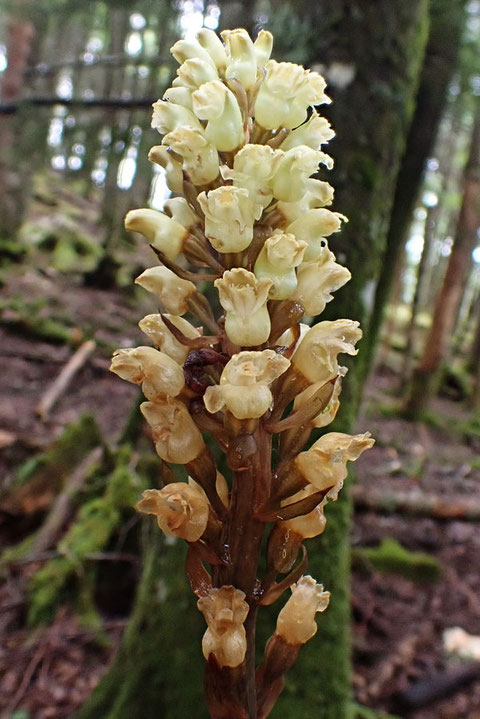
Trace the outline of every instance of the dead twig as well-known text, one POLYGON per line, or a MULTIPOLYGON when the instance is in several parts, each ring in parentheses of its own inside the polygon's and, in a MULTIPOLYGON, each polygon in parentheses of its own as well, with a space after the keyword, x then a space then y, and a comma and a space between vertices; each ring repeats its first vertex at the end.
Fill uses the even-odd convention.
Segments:
POLYGON ((82 344, 74 354, 70 358, 59 374, 41 398, 36 408, 36 412, 45 422, 52 408, 66 389, 75 375, 87 361, 95 349, 96 345, 93 340, 88 340, 82 344))
POLYGON ((456 519, 470 521, 478 521, 480 517, 480 501, 476 498, 471 497, 467 498, 445 497, 425 493, 420 490, 405 491, 377 490, 358 484, 353 487, 353 495, 355 506, 360 509, 366 509, 380 513, 391 513, 404 514, 410 516, 420 516, 438 519, 456 519))

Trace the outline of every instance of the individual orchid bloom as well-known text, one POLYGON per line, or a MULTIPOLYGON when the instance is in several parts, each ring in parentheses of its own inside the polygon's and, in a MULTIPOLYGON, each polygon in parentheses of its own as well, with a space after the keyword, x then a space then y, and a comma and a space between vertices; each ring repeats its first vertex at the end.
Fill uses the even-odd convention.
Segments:
POLYGON ((183 191, 183 176, 182 165, 179 158, 173 157, 171 152, 165 146, 159 145, 151 148, 148 157, 149 160, 162 167, 165 171, 165 177, 167 185, 171 192, 180 193, 183 191))
POLYGON ((244 623, 250 609, 245 599, 245 593, 229 585, 211 589, 208 595, 200 598, 197 604, 198 608, 203 614, 208 626, 202 641, 202 649, 204 656, 207 660, 213 654, 220 667, 237 667, 244 661, 247 645, 244 623))
MULTIPOLYGON (((334 384, 333 392, 326 408, 321 412, 311 421, 311 425, 316 428, 322 428, 328 425, 334 420, 340 405, 339 396, 341 392, 341 377, 346 374, 346 368, 340 368, 340 372, 334 384)), ((298 410, 302 407, 309 404, 311 399, 322 386, 319 382, 311 385, 297 396, 294 401, 294 411, 298 410)))
POLYGON ((183 197, 174 197, 166 201, 164 205, 164 212, 187 230, 189 230, 197 224, 199 223, 199 217, 191 208, 187 202, 183 197))
POLYGON ((254 269, 257 278, 269 278, 273 283, 269 297, 275 300, 282 300, 292 297, 297 287, 297 277, 294 269, 302 262, 303 256, 307 247, 307 243, 297 238, 294 234, 286 233, 281 230, 275 230, 272 236, 265 241, 264 245, 257 258, 254 269))
POLYGON ((170 49, 170 51, 174 58, 181 64, 192 58, 197 58, 211 65, 216 66, 208 50, 204 48, 198 39, 181 39, 174 44, 170 49))
POLYGON ((339 373, 338 354, 343 353, 351 355, 356 355, 358 351, 354 345, 361 338, 362 334, 357 321, 341 319, 341 320, 319 322, 310 329, 304 336, 301 342, 297 346, 291 360, 292 366, 298 371, 311 383, 324 383, 336 377, 339 373))
POLYGON ((226 365, 222 373, 219 385, 208 387, 204 396, 204 403, 209 412, 214 413, 226 408, 238 419, 257 418, 263 415, 271 406, 273 399, 270 389, 271 383, 287 370, 290 364, 289 360, 270 349, 261 351, 243 351, 234 355, 226 365))
POLYGON ((188 126, 201 132, 203 129, 201 124, 193 112, 185 106, 163 100, 158 100, 153 106, 153 114, 151 124, 152 128, 156 129, 162 134, 166 134, 184 126, 188 126))
POLYGON ((195 286, 191 281, 180 278, 172 271, 167 268, 162 266, 147 268, 140 276, 135 279, 135 283, 139 285, 156 296, 162 303, 168 312, 175 315, 184 315, 188 310, 188 299, 197 291, 195 286))
POLYGON ((219 162, 218 153, 216 147, 208 141, 203 131, 187 127, 180 127, 165 135, 163 139, 163 143, 171 147, 173 151, 183 159, 183 164, 184 168, 188 173, 192 182, 197 185, 201 185, 206 184, 215 180, 219 173, 219 162))
POLYGON ((319 164, 325 157, 324 153, 315 150, 305 145, 299 145, 284 153, 276 166, 275 172, 271 181, 272 192, 275 198, 284 202, 294 202, 299 201, 307 190, 309 177, 317 170, 319 164))
POLYGON ((334 255, 329 250, 314 261, 302 263, 297 270, 297 285, 290 298, 301 303, 307 316, 313 317, 322 313, 327 303, 333 299, 332 292, 337 290, 350 280, 351 274, 348 269, 336 263, 334 255))
POLYGON ((205 215, 205 233, 214 248, 221 253, 240 252, 249 246, 253 238, 253 228, 254 222, 259 216, 262 208, 254 205, 250 199, 248 190, 231 186, 222 186, 207 193, 203 192, 198 195, 198 201, 205 215))
POLYGON ((255 121, 264 128, 272 130, 282 127, 289 129, 299 126, 306 120, 308 107, 330 102, 324 92, 326 85, 325 80, 317 73, 309 71, 298 65, 287 62, 278 63, 274 60, 269 60, 265 65, 266 73, 265 78, 259 89, 255 104, 255 121))
POLYGON ((270 58, 273 46, 273 35, 268 31, 263 29, 260 30, 254 43, 254 49, 258 66, 263 68, 270 58))
POLYGON ((167 462, 178 464, 185 464, 194 460, 204 451, 205 447, 202 435, 193 420, 187 408, 181 401, 168 397, 161 401, 145 402, 140 405, 141 411, 151 428, 156 451, 160 458, 167 462))
POLYGON ((201 47, 207 51, 215 65, 218 73, 224 74, 227 63, 227 57, 224 45, 218 36, 213 30, 206 28, 202 28, 197 34, 196 38, 201 47))
POLYGON ((203 490, 195 482, 184 483, 168 483, 162 490, 151 489, 143 491, 141 500, 136 505, 137 510, 144 513, 155 515, 158 525, 166 536, 179 538, 191 542, 197 541, 203 534, 207 526, 209 513, 209 503, 203 490))
POLYGON ((333 187, 329 183, 313 178, 309 178, 306 183, 306 191, 303 197, 296 202, 283 202, 279 201, 276 206, 276 210, 284 217, 286 227, 298 218, 303 217, 309 210, 331 205, 333 201, 334 191, 333 187))
POLYGON ((192 90, 198 89, 202 84, 219 79, 216 67, 210 62, 206 62, 199 58, 190 58, 183 63, 177 70, 177 74, 182 86, 192 90))
POLYGON ((310 210, 289 224, 285 231, 295 234, 298 239, 306 242, 308 246, 304 256, 304 261, 308 262, 319 259, 324 253, 324 249, 326 245, 324 238, 340 230, 341 226, 341 222, 346 220, 345 216, 339 213, 331 211, 325 208, 318 208, 310 210))
POLYGON ((225 73, 226 80, 235 79, 241 83, 247 91, 255 85, 257 77, 257 58, 252 40, 245 29, 240 28, 233 30, 224 30, 221 35, 225 43, 228 61, 225 73))
POLYGON ((311 446, 309 450, 300 453, 294 461, 295 468, 299 471, 305 479, 319 491, 332 487, 326 496, 333 499, 337 498, 348 472, 346 465, 347 461, 355 461, 367 449, 373 446, 374 442, 369 432, 352 436, 344 433, 331 432, 324 435, 311 446))
POLYGON ((182 85, 176 85, 176 83, 173 87, 167 88, 163 95, 163 100, 176 104, 180 105, 192 111, 192 90, 182 85))
POLYGON ((290 645, 300 645, 305 643, 317 633, 317 625, 314 618, 316 613, 325 611, 329 603, 330 593, 325 591, 322 584, 317 584, 311 576, 304 576, 296 583, 291 586, 292 595, 280 612, 277 620, 276 633, 284 639, 290 645))
POLYGON ((249 347, 259 345, 268 339, 271 328, 270 318, 267 307, 268 294, 273 282, 268 279, 257 279, 253 273, 241 268, 237 268, 223 272, 223 276, 214 283, 219 292, 220 303, 226 312, 225 323, 225 330, 229 339, 236 345, 249 347))
POLYGON ((273 198, 273 193, 270 182, 280 159, 284 155, 281 151, 273 149, 267 145, 246 144, 235 156, 232 169, 225 165, 221 167, 222 177, 228 180, 232 180, 235 187, 244 188, 248 191, 250 199, 252 198, 264 208, 268 206, 273 198))
POLYGON ((206 137, 219 151, 228 152, 237 149, 244 141, 245 134, 242 114, 235 96, 222 81, 218 80, 202 84, 192 95, 194 112, 197 118, 208 121, 204 131, 206 137))
MULTIPOLYGON (((182 366, 185 362, 190 350, 188 346, 179 342, 167 327, 160 314, 149 314, 139 322, 139 327, 151 340, 155 346, 177 363, 182 366)), ((169 314, 163 316, 165 316, 185 337, 193 339, 200 336, 200 331, 182 317, 169 314)))
POLYGON ((126 380, 142 386, 142 390, 147 399, 154 401, 165 398, 167 396, 175 397, 181 392, 185 384, 183 370, 178 363, 162 352, 147 346, 140 346, 135 348, 117 349, 113 356, 110 370, 126 380))
POLYGON ((292 131, 280 145, 280 149, 286 151, 300 145, 305 145, 315 150, 319 149, 321 145, 325 144, 336 135, 327 119, 320 116, 315 110, 307 121, 292 131))
POLYGON ((141 233, 154 247, 162 252, 168 259, 173 260, 183 251, 184 242, 189 236, 188 230, 182 225, 170 217, 156 210, 146 208, 142 209, 132 210, 127 213, 125 220, 125 228, 129 231, 135 231, 141 233))
MULTIPOLYGON (((327 500, 323 499, 310 513, 289 520, 285 520, 279 523, 285 536, 289 536, 293 533, 302 540, 319 536, 325 530, 326 524, 326 518, 324 512, 324 507, 327 500)), ((282 506, 289 506, 287 505, 302 500, 318 491, 314 486, 310 484, 288 499, 288 501, 282 502, 282 506)))

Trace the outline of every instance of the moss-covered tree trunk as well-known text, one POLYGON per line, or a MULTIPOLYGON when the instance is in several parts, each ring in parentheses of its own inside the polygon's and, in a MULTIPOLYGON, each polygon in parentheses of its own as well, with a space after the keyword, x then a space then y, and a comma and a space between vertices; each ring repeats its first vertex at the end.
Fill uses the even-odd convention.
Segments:
MULTIPOLYGON (((352 271, 352 280, 338 292, 321 319, 343 317, 359 320, 366 330, 371 312, 374 289, 386 248, 387 236, 398 171, 410 125, 424 55, 428 26, 428 3, 424 0, 411 0, 403 3, 387 0, 372 3, 365 0, 316 3, 311 35, 307 42, 308 57, 302 58, 310 66, 321 63, 329 84, 328 92, 333 98, 330 117, 338 137, 328 147, 335 160, 335 168, 329 180, 335 188, 334 209, 346 214, 350 219, 340 234, 329 238, 332 249, 352 271)), ((328 611, 320 622, 317 635, 302 651, 272 718, 290 719, 301 714, 306 719, 346 719, 352 715, 350 685, 350 602, 349 537, 351 510, 351 501, 346 491, 334 506, 331 502, 326 511, 327 526, 323 535, 309 545, 310 571, 333 593, 328 611)), ((359 347, 359 356, 352 365, 342 393, 342 413, 334 429, 349 432, 353 429, 365 374, 368 334, 359 347)))
MULTIPOLYGON (((366 321, 372 304, 369 300, 384 250, 396 176, 409 126, 427 34, 428 0, 383 0, 373 3, 362 0, 323 0, 317 3, 295 3, 291 10, 302 16, 305 32, 298 39, 299 49, 288 58, 311 66, 323 62, 329 75, 348 81, 329 89, 335 101, 331 118, 338 136, 331 148, 336 163, 335 178, 328 177, 337 190, 334 208, 348 215, 351 221, 331 244, 338 257, 352 270, 353 280, 337 294, 332 315, 366 321)), ((131 631, 127 632, 117 661, 77 719, 129 719, 133 716, 154 717, 144 712, 144 691, 156 698, 156 718, 168 719, 205 716, 200 679, 200 633, 191 631, 188 624, 200 621, 190 599, 179 591, 154 607, 149 603, 157 591, 160 570, 164 582, 183 582, 183 566, 169 547, 165 547, 167 557, 145 567, 131 631), (165 632, 165 623, 179 622, 175 633, 165 632), (168 689, 178 684, 176 693, 168 689)), ((319 622, 318 634, 300 653, 299 662, 287 678, 285 691, 271 715, 272 719, 346 719, 351 715, 349 607, 349 535, 351 503, 346 492, 340 501, 327 507, 328 527, 318 542, 309 544, 311 571, 333 593, 329 609, 319 622)), ((351 431, 360 395, 361 375, 356 369, 345 384, 341 430, 351 431)), ((275 57, 285 59, 281 37, 277 38, 275 57)), ((271 18, 274 22, 279 3, 274 3, 271 18)))

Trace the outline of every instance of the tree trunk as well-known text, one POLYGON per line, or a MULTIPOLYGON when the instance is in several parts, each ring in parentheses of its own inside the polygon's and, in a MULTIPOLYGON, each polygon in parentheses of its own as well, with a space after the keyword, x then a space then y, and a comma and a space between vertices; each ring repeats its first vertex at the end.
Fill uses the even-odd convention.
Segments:
POLYGON ((427 406, 435 390, 438 373, 446 352, 463 292, 463 288, 471 261, 471 254, 477 243, 477 230, 480 224, 480 101, 476 99, 477 105, 468 160, 465 170, 462 202, 453 246, 443 284, 436 302, 432 325, 426 341, 424 353, 420 363, 413 373, 411 390, 406 406, 406 413, 416 419, 427 406))
POLYGON ((386 247, 381 271, 375 293, 374 304, 363 349, 363 365, 365 377, 373 363, 378 334, 380 330, 386 305, 397 268, 399 256, 406 240, 406 234, 422 179, 425 162, 432 150, 446 97, 446 90, 455 68, 464 16, 464 0, 431 0, 430 31, 416 101, 415 111, 408 135, 405 151, 398 175, 390 218, 386 247))

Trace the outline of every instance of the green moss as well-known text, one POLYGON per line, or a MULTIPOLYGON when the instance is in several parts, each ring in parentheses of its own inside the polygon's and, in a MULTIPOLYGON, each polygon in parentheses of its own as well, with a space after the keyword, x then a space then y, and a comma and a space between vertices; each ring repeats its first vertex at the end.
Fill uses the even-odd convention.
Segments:
POLYGON ((385 573, 401 575, 415 582, 434 582, 438 581, 442 572, 442 566, 435 558, 428 554, 420 552, 410 552, 395 540, 391 538, 385 538, 377 548, 358 548, 354 550, 353 555, 354 560, 357 565, 364 563, 370 565, 378 571, 385 573))
POLYGON ((374 711, 374 710, 355 704, 354 707, 354 719, 399 719, 401 718, 382 712, 374 711))
MULTIPOLYGON (((75 520, 59 544, 58 549, 62 556, 51 559, 32 577, 29 587, 29 607, 28 620, 30 625, 34 626, 51 620, 58 605, 64 600, 67 587, 76 581, 80 583, 80 594, 86 590, 81 584, 85 579, 85 564, 90 555, 104 549, 115 530, 120 524, 125 510, 131 508, 137 499, 141 488, 141 481, 129 465, 131 449, 124 447, 117 453, 116 460, 118 464, 110 476, 103 496, 92 499, 81 507, 75 520)), ((83 603, 87 609, 87 618, 92 621, 92 601, 83 603)), ((89 595, 84 593, 84 600, 89 595)))

